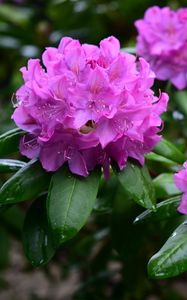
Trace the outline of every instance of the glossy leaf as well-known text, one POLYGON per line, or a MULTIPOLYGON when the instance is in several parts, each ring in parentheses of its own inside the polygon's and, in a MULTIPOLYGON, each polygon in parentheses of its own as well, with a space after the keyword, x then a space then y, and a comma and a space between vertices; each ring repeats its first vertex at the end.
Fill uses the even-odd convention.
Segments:
POLYGON ((187 223, 185 222, 177 228, 166 242, 162 248, 150 259, 148 266, 148 272, 150 277, 161 279, 168 278, 179 275, 180 274, 187 270, 187 223))
POLYGON ((20 138, 24 133, 25 132, 20 129, 16 128, 14 129, 9 131, 1 135, 0 136, 0 156, 2 156, 10 154, 18 151, 18 149, 20 138))
POLYGON ((39 162, 37 161, 32 161, 22 168, 16 173, 7 181, 5 183, 1 188, 0 191, 0 203, 7 204, 15 203, 20 202, 37 197, 39 194, 47 190, 49 185, 51 175, 43 170, 39 162))
POLYGON ((47 203, 48 217, 52 228, 54 232, 54 237, 57 245, 73 237, 83 226, 86 222, 94 206, 99 186, 100 177, 101 175, 98 169, 94 170, 88 177, 82 177, 71 174, 69 170, 65 166, 52 176, 48 197, 47 203))
POLYGON ((158 143, 154 149, 154 152, 162 156, 167 158, 167 159, 171 160, 180 164, 182 164, 186 159, 185 155, 172 143, 163 138, 162 138, 160 142, 158 143))
POLYGON ((8 159, 0 159, 0 173, 13 172, 17 171, 27 165, 25 164, 27 163, 18 160, 8 159))
POLYGON ((23 229, 23 241, 24 251, 28 259, 33 266, 38 266, 45 265, 52 258, 55 253, 55 248, 52 239, 52 235, 48 223, 46 211, 46 202, 44 198, 39 198, 32 204, 27 213, 26 216, 23 229))
POLYGON ((154 186, 153 186, 151 178, 147 169, 145 165, 142 167, 137 164, 131 162, 127 162, 127 164, 124 170, 123 171, 118 173, 118 177, 121 184, 122 184, 123 188, 130 198, 132 199, 142 206, 146 208, 155 209, 155 204, 156 202, 154 186))
POLYGON ((179 194, 181 193, 179 189, 176 186, 173 179, 173 174, 171 173, 164 173, 158 176, 153 180, 153 184, 155 188, 156 193, 156 197, 159 199, 166 198, 170 196, 174 196, 179 194))
POLYGON ((155 212, 154 212, 149 209, 143 212, 143 213, 136 217, 134 223, 140 223, 146 221, 160 221, 164 220, 168 218, 172 218, 178 216, 179 216, 179 214, 177 210, 178 207, 180 202, 181 196, 175 196, 177 197, 170 198, 157 204, 157 208, 155 212))
POLYGON ((153 152, 151 152, 147 154, 146 153, 145 158, 148 160, 158 162, 163 164, 167 166, 175 166, 177 163, 164 157, 153 152))

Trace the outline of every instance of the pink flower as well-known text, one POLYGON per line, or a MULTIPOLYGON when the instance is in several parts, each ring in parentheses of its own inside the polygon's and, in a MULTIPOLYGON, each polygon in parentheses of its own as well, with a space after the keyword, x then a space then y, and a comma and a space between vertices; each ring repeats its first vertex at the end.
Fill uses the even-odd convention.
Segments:
POLYGON ((114 36, 100 41, 100 47, 86 44, 81 45, 79 41, 64 37, 57 48, 47 48, 43 55, 43 64, 46 68, 42 68, 38 59, 30 59, 27 68, 21 68, 25 84, 17 91, 17 106, 12 117, 17 125, 28 133, 22 139, 20 145, 21 153, 30 158, 38 157, 46 171, 55 171, 66 162, 73 173, 85 176, 98 165, 103 166, 106 176, 108 176, 111 160, 116 160, 120 169, 124 168, 128 157, 136 158, 142 165, 144 161, 144 154, 150 151, 161 138, 157 135, 162 122, 160 116, 166 109, 168 98, 167 94, 163 93, 157 98, 151 88, 154 82, 154 73, 150 70, 149 65, 142 57, 138 62, 133 55, 120 52, 119 42, 114 36))
POLYGON ((157 78, 161 80, 170 80, 179 89, 184 89, 187 85, 187 12, 187 8, 182 8, 176 11, 172 11, 169 7, 161 8, 154 6, 145 11, 144 19, 136 21, 135 25, 138 31, 137 44, 137 51, 139 55, 144 57, 151 65, 152 70, 155 72, 157 78))
POLYGON ((178 211, 184 214, 187 214, 187 162, 185 162, 183 166, 184 166, 184 169, 178 172, 178 173, 174 175, 174 181, 176 185, 179 189, 180 190, 184 193, 181 199, 181 201, 180 205, 178 209, 178 211))

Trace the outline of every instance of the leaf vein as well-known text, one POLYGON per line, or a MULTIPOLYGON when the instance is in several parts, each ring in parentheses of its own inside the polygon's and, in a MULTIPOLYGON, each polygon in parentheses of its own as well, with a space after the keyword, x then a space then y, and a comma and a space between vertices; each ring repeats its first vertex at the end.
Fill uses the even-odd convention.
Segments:
POLYGON ((73 193, 75 189, 77 179, 74 177, 73 180, 72 191, 71 189, 70 195, 68 199, 68 203, 67 208, 65 213, 64 224, 64 228, 65 230, 67 223, 66 225, 68 214, 68 213, 70 206, 73 193))

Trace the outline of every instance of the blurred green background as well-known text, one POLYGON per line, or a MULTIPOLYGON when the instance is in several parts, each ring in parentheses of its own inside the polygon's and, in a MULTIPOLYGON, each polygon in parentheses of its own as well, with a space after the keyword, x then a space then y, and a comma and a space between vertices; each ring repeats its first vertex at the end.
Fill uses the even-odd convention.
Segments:
MULTIPOLYGON (((121 190, 116 190, 116 181, 105 183, 111 187, 106 195, 104 187, 100 187, 100 194, 94 212, 87 225, 78 235, 75 239, 67 243, 59 250, 51 263, 46 267, 34 270, 24 258, 21 243, 21 230, 24 218, 24 211, 29 207, 27 203, 10 209, 4 214, 0 214, 0 300, 6 300, 38 300, 75 300, 102 300, 106 299, 119 300, 187 300, 187 278, 185 274, 179 278, 163 281, 155 281, 147 279, 146 264, 148 260, 160 247, 179 222, 178 218, 159 224, 131 225, 134 219, 142 210, 134 204, 125 200, 125 196, 121 190)), ((50 46, 57 46, 62 36, 69 36, 79 39, 83 42, 98 44, 101 39, 111 35, 118 37, 122 47, 134 47, 135 43, 136 31, 133 24, 136 19, 142 18, 145 10, 152 5, 167 6, 174 8, 187 5, 187 1, 119 0, 43 0, 33 1, 21 0, 9 1, 3 0, 0 4, 0 110, 1 114, 0 123, 0 134, 15 126, 10 119, 13 110, 14 94, 22 82, 20 67, 26 64, 28 58, 40 57, 45 47, 50 46)), ((182 121, 178 126, 184 125, 179 113, 176 117, 182 121)), ((1 176, 0 181, 4 182, 5 178, 1 176)), ((187 135, 186 131, 183 136, 187 135)))

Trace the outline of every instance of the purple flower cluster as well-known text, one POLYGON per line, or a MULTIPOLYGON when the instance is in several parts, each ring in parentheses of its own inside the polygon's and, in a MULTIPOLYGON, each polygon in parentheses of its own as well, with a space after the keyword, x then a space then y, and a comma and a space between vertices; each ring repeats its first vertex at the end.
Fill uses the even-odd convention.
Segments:
POLYGON ((137 50, 138 54, 144 57, 150 64, 152 69, 155 73, 157 78, 161 80, 170 80, 179 89, 184 89, 187 85, 187 8, 182 8, 176 11, 172 11, 169 7, 161 8, 155 6, 150 8, 145 12, 144 19, 136 21, 135 24, 139 34, 137 40, 137 50))
POLYGON ((180 205, 178 209, 180 213, 187 214, 187 162, 185 162, 183 166, 184 166, 184 169, 180 171, 176 174, 174 176, 174 181, 177 187, 184 193, 182 197, 180 205))
POLYGON ((29 59, 28 68, 23 67, 21 71, 24 79, 24 85, 16 92, 17 102, 16 108, 12 117, 17 125, 28 133, 21 140, 20 147, 21 153, 29 158, 39 157, 44 168, 48 171, 55 171, 67 161, 71 172, 85 176, 97 165, 104 167, 105 176, 109 176, 109 167, 112 160, 116 161, 120 169, 124 169, 128 156, 137 159, 142 165, 144 161, 144 154, 150 151, 160 139, 157 134, 162 123, 160 116, 166 109, 169 95, 163 93, 157 98, 151 88, 154 81, 154 74, 150 69, 149 65, 142 57, 136 62, 136 57, 127 53, 121 53, 119 41, 113 37, 106 38, 100 42, 100 47, 87 44, 81 45, 79 41, 67 37, 62 39, 58 48, 47 48, 43 54, 43 68, 38 59, 29 59))

